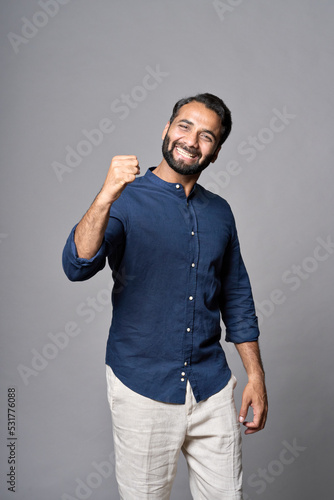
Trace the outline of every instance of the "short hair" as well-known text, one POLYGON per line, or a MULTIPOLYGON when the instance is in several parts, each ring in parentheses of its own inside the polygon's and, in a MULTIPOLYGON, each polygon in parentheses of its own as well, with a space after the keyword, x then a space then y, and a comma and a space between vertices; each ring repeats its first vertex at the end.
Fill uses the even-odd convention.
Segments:
POLYGON ((208 93, 202 93, 194 96, 183 98, 178 101, 174 106, 172 114, 170 118, 169 122, 172 123, 178 114, 181 107, 194 101, 204 104, 207 108, 213 110, 218 115, 221 120, 221 124, 222 128, 221 135, 218 145, 219 147, 224 143, 231 131, 232 125, 231 113, 229 109, 222 100, 218 97, 212 94, 208 93))

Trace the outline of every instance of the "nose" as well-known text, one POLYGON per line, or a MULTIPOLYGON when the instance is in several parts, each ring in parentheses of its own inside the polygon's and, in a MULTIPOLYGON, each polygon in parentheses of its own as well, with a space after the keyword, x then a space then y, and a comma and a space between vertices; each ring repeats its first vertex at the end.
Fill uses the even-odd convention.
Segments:
POLYGON ((196 131, 194 130, 185 135, 184 140, 187 145, 187 146, 192 147, 197 149, 198 147, 198 136, 196 131))

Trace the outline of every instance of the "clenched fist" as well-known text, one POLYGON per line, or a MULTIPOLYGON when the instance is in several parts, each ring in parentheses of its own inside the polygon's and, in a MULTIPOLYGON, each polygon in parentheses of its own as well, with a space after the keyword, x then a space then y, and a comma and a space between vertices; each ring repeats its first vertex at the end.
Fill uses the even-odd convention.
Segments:
POLYGON ((129 183, 133 182, 140 171, 137 157, 132 155, 125 155, 123 156, 115 156, 112 160, 106 179, 101 190, 88 210, 77 226, 75 231, 74 240, 77 250, 78 257, 86 259, 90 259, 96 254, 102 243, 109 219, 110 207, 114 201, 118 199, 122 192, 129 183))
POLYGON ((108 203, 112 203, 117 199, 118 199, 122 192, 128 184, 132 183, 140 172, 139 163, 137 157, 133 155, 121 155, 113 157, 108 173, 100 193, 100 199, 102 198, 108 203))

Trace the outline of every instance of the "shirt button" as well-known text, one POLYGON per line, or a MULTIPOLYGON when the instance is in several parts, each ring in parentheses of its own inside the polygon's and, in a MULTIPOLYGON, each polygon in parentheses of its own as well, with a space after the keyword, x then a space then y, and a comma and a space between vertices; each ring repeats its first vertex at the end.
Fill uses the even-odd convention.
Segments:
POLYGON ((190 265, 194 268, 195 267, 195 263, 193 263, 190 265))
POLYGON ((192 231, 191 234, 193 237, 195 235, 194 231, 192 231))
POLYGON ((191 330, 188 326, 187 331, 188 332, 192 331, 191 330))
POLYGON ((175 189, 177 189, 181 188, 180 187, 179 183, 178 185, 177 183, 175 187, 177 188, 175 189))
POLYGON ((193 299, 192 295, 191 297, 190 295, 189 300, 192 301, 193 299))
POLYGON ((183 383, 185 379, 182 377, 181 380, 183 383))
POLYGON ((184 365, 185 366, 189 365, 188 364, 185 360, 184 365))
POLYGON ((185 376, 185 372, 183 372, 181 374, 183 378, 185 376))

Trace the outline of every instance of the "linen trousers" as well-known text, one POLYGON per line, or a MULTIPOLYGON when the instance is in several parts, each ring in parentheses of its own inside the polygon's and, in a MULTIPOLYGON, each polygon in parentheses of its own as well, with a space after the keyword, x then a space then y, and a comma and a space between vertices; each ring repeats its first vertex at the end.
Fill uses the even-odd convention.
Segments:
POLYGON ((129 389, 116 377, 111 368, 107 365, 106 369, 108 397, 112 415, 113 433, 115 456, 115 471, 121 500, 169 500, 180 452, 184 454, 188 467, 190 491, 194 500, 242 500, 241 430, 237 418, 233 392, 236 385, 236 379, 233 374, 228 383, 222 390, 205 400, 197 403, 192 391, 189 381, 187 381, 185 404, 164 403, 147 398, 129 389))

